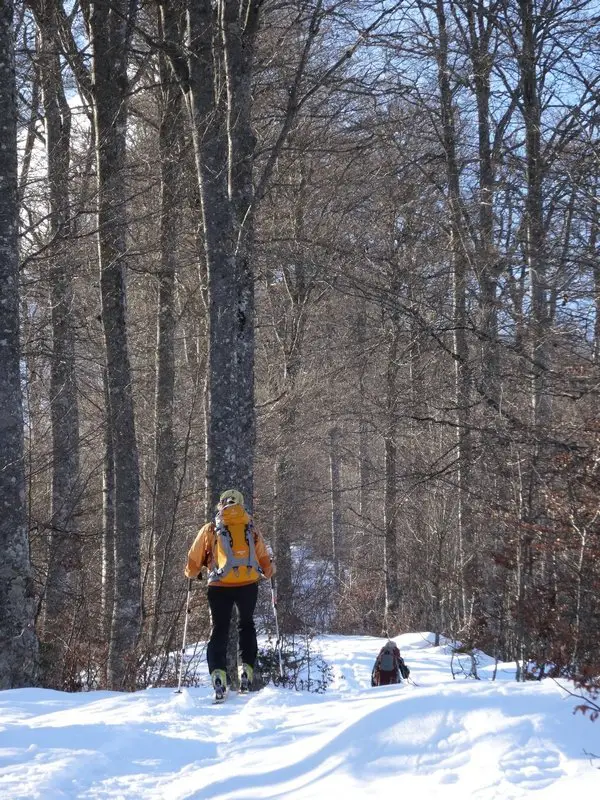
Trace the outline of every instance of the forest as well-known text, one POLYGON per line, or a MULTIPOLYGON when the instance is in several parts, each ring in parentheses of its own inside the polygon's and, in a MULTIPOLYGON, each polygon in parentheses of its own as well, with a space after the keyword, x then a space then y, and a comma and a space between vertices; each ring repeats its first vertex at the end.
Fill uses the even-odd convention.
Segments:
MULTIPOLYGON (((185 559, 189 546, 225 488, 238 488, 275 553, 279 624, 283 636, 431 631, 519 664, 518 679, 558 673, 584 682, 600 673, 600 238, 600 11, 595 0, 2 0, 0 18, 0 688, 36 685, 71 691, 92 685, 123 691, 146 685, 151 672, 169 680, 169 655, 179 647, 186 611, 185 559)), ((206 639, 209 622, 202 584, 195 587, 189 636, 206 639)))

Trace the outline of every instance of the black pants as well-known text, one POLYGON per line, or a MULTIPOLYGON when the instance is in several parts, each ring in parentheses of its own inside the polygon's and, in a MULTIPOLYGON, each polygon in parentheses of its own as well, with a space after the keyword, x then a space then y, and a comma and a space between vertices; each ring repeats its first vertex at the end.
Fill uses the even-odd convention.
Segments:
POLYGON ((253 667, 256 660, 258 650, 256 632, 253 616, 258 596, 258 582, 249 585, 229 587, 208 586, 208 601, 210 610, 212 626, 211 635, 207 649, 207 657, 209 672, 218 669, 227 670, 227 646, 230 621, 234 603, 238 610, 238 622, 239 644, 242 662, 248 664, 253 667))

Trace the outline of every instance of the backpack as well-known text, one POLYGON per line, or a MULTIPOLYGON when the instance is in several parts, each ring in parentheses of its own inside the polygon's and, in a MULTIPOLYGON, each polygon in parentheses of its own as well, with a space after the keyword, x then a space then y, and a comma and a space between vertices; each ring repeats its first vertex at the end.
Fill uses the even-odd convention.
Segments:
POLYGON ((371 686, 380 686, 382 679, 381 673, 394 673, 395 681, 389 674, 384 678, 384 682, 399 682, 401 676, 403 680, 408 678, 410 674, 410 670, 401 656, 399 650, 393 641, 388 641, 380 651, 377 657, 372 673, 371 686))
POLYGON ((213 566, 208 576, 208 584, 216 582, 226 585, 246 584, 258 581, 263 573, 257 558, 252 519, 241 505, 233 505, 224 508, 216 515, 214 523, 213 566))
POLYGON ((379 660, 379 669, 385 671, 392 671, 397 667, 396 660, 394 653, 392 649, 385 648, 381 653, 379 660))

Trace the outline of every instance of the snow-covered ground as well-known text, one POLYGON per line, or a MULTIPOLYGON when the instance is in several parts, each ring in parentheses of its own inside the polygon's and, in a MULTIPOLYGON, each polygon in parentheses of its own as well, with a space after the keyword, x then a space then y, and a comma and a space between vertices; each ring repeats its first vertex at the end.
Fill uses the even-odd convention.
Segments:
POLYGON ((171 689, 151 689, 131 694, 100 692, 75 695, 36 689, 0 691, 0 799, 110 798, 114 800, 201 798, 248 800, 272 798, 341 800, 383 798, 510 800, 529 796, 549 800, 588 800, 600 796, 600 761, 589 754, 600 754, 600 724, 573 712, 576 701, 551 680, 521 684, 514 682, 514 665, 500 665, 496 681, 491 680, 493 665, 484 657, 479 667, 480 681, 451 675, 449 647, 433 647, 428 634, 409 634, 395 637, 416 683, 370 689, 370 671, 382 640, 369 637, 322 636, 315 643, 333 668, 333 682, 325 694, 312 694, 271 687, 246 696, 231 695, 222 706, 212 706, 210 687, 187 688, 179 695, 171 689))

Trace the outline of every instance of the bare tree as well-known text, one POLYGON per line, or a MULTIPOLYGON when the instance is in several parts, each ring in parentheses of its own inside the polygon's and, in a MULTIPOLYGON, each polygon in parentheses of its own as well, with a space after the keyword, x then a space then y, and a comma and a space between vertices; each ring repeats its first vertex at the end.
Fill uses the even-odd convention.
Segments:
POLYGON ((161 84, 161 114, 159 132, 161 183, 160 212, 160 262, 158 278, 157 339, 155 405, 155 478, 154 493, 153 548, 155 632, 159 629, 158 615, 161 611, 162 601, 169 588, 175 566, 173 562, 176 507, 176 471, 175 440, 173 427, 175 372, 175 351, 174 344, 176 325, 175 302, 175 283, 177 259, 177 220, 179 212, 177 198, 181 177, 180 171, 182 107, 180 90, 164 54, 159 54, 159 65, 161 84))
POLYGON ((66 677, 63 671, 67 641, 65 634, 77 609, 76 601, 81 565, 81 547, 74 519, 79 501, 79 421, 75 357, 73 266, 68 247, 71 234, 71 220, 69 179, 71 112, 65 95, 61 70, 58 24, 54 2, 33 1, 32 5, 38 28, 39 66, 46 137, 49 214, 47 260, 49 277, 52 326, 51 391, 50 403, 52 424, 52 485, 49 558, 45 597, 44 639, 47 650, 44 661, 48 671, 47 681, 61 689, 66 677))
POLYGON ((460 186, 460 168, 457 149, 456 116, 451 79, 446 3, 442 0, 436 0, 436 15, 438 27, 437 59, 441 125, 441 136, 446 163, 447 181, 447 199, 450 219, 449 230, 449 248, 452 276, 452 290, 453 306, 452 317, 455 382, 457 466, 457 514, 458 536, 462 557, 462 573, 463 619, 465 625, 470 625, 470 604, 475 586, 477 571, 477 555, 473 547, 473 530, 469 502, 469 491, 471 452, 471 435, 469 425, 470 391, 472 378, 467 333, 467 284, 469 276, 460 186))
POLYGON ((13 3, 9 0, 0 6, 0 160, 0 450, 2 454, 0 465, 0 688, 5 689, 31 685, 35 680, 38 649, 38 642, 34 627, 34 600, 27 534, 23 453, 23 422, 19 336, 19 302, 17 172, 17 118, 13 37, 13 3))
POLYGON ((106 352, 106 369, 108 392, 108 418, 111 431, 114 466, 115 593, 109 654, 109 686, 114 689, 132 689, 135 678, 135 652, 141 625, 139 487, 138 453, 135 432, 131 369, 128 349, 125 276, 127 253, 126 229, 127 213, 125 174, 128 77, 128 51, 137 4, 121 0, 102 0, 91 5, 88 21, 93 57, 93 103, 98 185, 98 247, 102 304, 101 314, 106 352))

